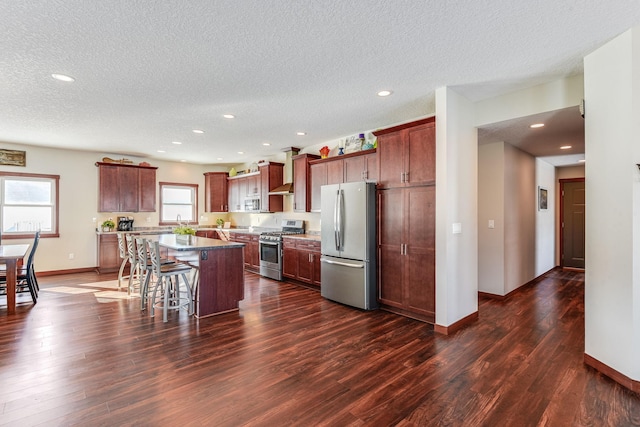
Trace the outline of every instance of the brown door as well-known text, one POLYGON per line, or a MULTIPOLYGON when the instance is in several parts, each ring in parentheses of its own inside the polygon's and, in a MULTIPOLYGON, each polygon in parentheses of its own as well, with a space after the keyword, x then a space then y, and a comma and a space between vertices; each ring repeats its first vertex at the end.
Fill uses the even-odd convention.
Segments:
POLYGON ((576 268, 584 269, 585 265, 585 185, 584 178, 579 179, 565 180, 560 180, 561 200, 561 263, 562 267, 576 268))

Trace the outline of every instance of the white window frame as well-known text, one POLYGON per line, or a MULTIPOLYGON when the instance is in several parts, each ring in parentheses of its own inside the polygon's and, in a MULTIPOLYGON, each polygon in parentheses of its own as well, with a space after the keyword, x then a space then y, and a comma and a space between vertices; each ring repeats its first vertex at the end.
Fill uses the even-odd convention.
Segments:
MULTIPOLYGON (((178 188, 191 190, 192 198, 190 205, 192 210, 192 220, 188 221, 192 224, 198 224, 198 184, 177 183, 169 182, 159 182, 159 199, 160 203, 159 220, 159 225, 177 225, 177 221, 176 218, 163 218, 164 207, 166 203, 163 200, 163 189, 166 187, 178 188)), ((181 222, 186 223, 186 219, 181 222)))
MULTIPOLYGON (((41 237, 59 237, 59 185, 60 175, 54 175, 34 174, 26 173, 0 172, 0 230, 2 233, 2 239, 14 239, 29 238, 33 236, 37 230, 21 231, 3 231, 4 213, 5 206, 20 206, 29 207, 29 204, 17 205, 5 203, 5 180, 20 181, 38 181, 50 183, 52 190, 51 205, 43 205, 46 206, 51 206, 51 218, 52 230, 48 231, 41 231, 41 237)), ((33 206, 42 207, 41 203, 33 206)))

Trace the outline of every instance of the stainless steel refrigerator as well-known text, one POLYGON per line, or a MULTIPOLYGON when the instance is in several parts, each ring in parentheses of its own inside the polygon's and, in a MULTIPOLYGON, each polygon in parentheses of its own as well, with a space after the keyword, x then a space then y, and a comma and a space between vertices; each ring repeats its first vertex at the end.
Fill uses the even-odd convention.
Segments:
POLYGON ((351 306, 367 310, 378 309, 376 294, 376 202, 375 183, 355 182, 321 186, 321 295, 325 298, 351 306))

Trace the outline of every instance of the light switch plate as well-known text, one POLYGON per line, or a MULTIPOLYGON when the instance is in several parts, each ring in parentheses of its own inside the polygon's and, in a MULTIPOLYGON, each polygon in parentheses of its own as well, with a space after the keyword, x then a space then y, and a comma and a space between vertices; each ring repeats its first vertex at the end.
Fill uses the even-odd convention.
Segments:
POLYGON ((494 220, 488 220, 488 227, 489 229, 493 229, 495 228, 495 224, 494 220))
POLYGON ((452 226, 452 230, 453 234, 461 234, 462 230, 462 224, 460 223, 453 223, 452 226))

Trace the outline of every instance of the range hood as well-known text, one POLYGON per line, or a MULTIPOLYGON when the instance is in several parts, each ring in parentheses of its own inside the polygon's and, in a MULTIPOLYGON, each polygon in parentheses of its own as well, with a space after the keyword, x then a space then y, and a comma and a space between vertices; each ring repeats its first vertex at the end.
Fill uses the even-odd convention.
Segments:
POLYGON ((296 147, 288 147, 282 150, 286 153, 286 156, 284 170, 284 177, 285 183, 269 191, 268 195, 292 195, 294 191, 293 182, 293 162, 292 157, 299 153, 300 149, 296 147))
POLYGON ((293 183, 289 182, 275 188, 267 194, 272 195, 286 195, 293 194, 293 183))

